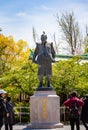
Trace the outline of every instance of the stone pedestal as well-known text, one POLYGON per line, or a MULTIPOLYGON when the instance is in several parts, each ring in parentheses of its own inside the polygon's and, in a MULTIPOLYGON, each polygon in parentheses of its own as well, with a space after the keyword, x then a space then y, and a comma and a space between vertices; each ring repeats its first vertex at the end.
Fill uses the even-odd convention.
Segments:
POLYGON ((55 91, 36 91, 32 97, 31 95, 30 102, 30 124, 26 127, 28 128, 32 128, 39 129, 44 128, 42 129, 47 128, 45 129, 52 128, 56 128, 63 127, 63 124, 60 123, 60 101, 59 96, 57 96, 55 91))

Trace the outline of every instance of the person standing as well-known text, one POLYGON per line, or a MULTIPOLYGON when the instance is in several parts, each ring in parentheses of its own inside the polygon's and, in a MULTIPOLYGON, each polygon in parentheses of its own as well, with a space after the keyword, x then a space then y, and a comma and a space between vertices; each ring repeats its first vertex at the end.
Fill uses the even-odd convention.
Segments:
MULTIPOLYGON (((71 93, 71 97, 67 99, 64 103, 64 104, 67 108, 68 106, 70 110, 70 113, 71 115, 73 105, 76 105, 74 106, 78 109, 83 106, 84 102, 77 97, 77 93, 78 92, 74 91, 71 93)), ((71 130, 74 130, 74 126, 76 123, 76 130, 80 130, 80 126, 79 119, 80 114, 78 110, 78 114, 76 118, 76 116, 74 117, 73 117, 70 115, 69 118, 70 122, 71 130)))
POLYGON ((5 105, 4 100, 5 95, 6 97, 6 91, 2 90, 0 90, 0 130, 1 130, 2 126, 3 126, 3 122, 4 114, 7 116, 8 116, 8 112, 5 105))
POLYGON ((5 129, 6 130, 13 130, 14 118, 15 120, 14 112, 13 105, 11 101, 11 97, 7 96, 6 101, 5 100, 6 107, 8 111, 9 115, 8 117, 6 116, 4 117, 5 129))
POLYGON ((88 130, 88 94, 86 94, 84 100, 83 98, 84 104, 82 108, 81 115, 81 119, 83 124, 86 129, 87 130, 88 130))

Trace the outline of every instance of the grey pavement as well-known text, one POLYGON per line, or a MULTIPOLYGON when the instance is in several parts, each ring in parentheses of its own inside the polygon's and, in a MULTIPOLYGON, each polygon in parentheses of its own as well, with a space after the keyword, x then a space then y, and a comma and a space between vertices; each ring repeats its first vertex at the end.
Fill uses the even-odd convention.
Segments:
MULTIPOLYGON (((27 128, 27 124, 23 125, 21 124, 17 124, 13 126, 13 130, 47 130, 45 129, 31 129, 27 128)), ((50 129, 46 129, 49 130, 70 130, 70 125, 64 125, 64 127, 62 128, 50 129)), ((80 130, 85 130, 84 126, 82 125, 80 125, 80 130)), ((1 130, 5 130, 4 125, 3 126, 1 130)), ((74 129, 76 130, 76 128, 74 129)))

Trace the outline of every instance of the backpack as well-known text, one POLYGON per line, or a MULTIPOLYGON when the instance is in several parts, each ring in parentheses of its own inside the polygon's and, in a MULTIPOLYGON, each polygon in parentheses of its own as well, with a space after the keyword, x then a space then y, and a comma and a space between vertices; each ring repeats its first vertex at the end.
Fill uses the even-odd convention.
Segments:
POLYGON ((79 110, 77 105, 77 101, 75 101, 72 105, 72 107, 70 111, 70 118, 75 119, 79 118, 79 110))

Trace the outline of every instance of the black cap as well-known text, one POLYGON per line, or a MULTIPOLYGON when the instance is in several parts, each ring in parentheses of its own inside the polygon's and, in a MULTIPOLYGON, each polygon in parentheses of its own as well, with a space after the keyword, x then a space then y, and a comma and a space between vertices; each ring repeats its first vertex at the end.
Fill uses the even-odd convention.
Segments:
POLYGON ((77 92, 76 91, 72 91, 71 96, 73 97, 77 96, 77 92))

